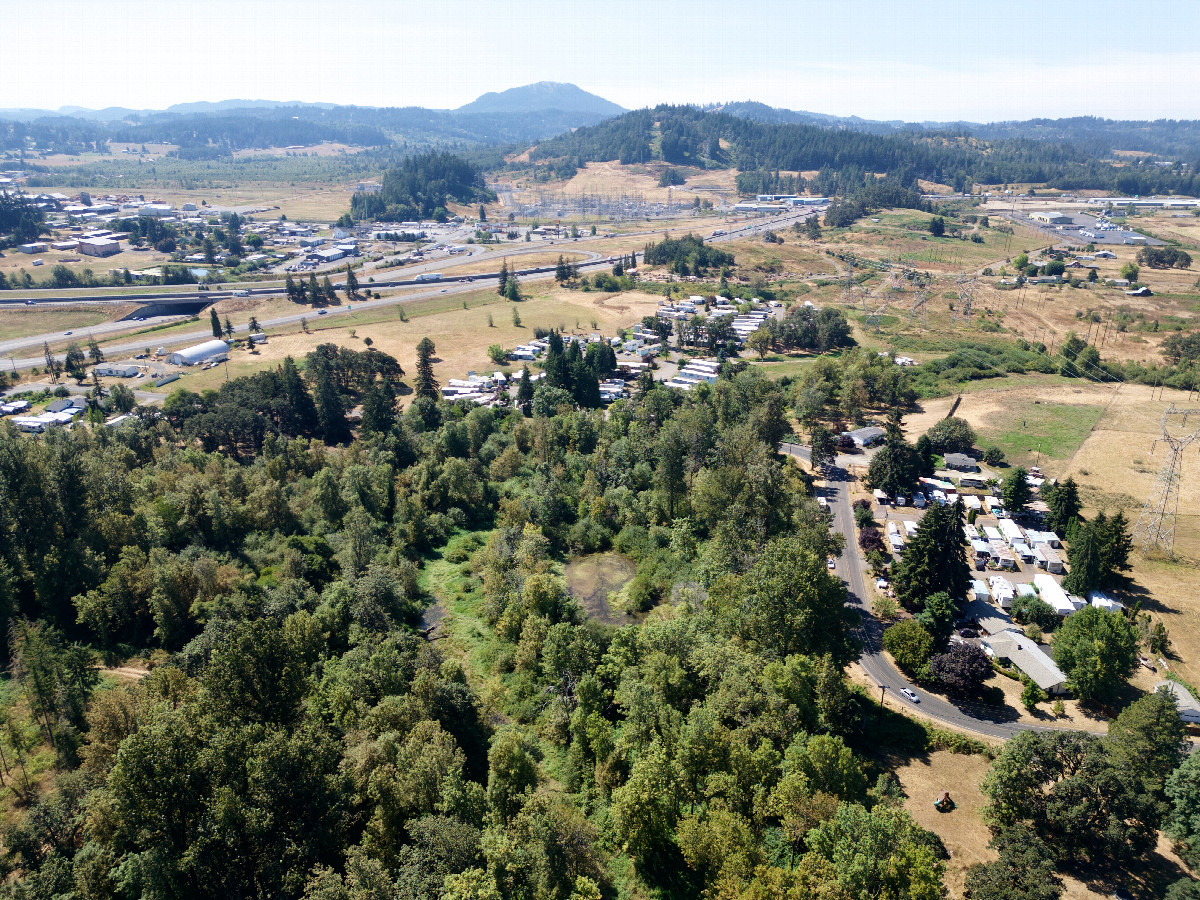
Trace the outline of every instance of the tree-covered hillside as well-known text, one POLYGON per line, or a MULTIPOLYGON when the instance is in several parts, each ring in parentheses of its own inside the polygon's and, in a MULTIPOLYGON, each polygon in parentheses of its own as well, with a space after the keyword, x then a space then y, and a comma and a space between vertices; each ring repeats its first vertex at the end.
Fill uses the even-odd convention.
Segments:
MULTIPOLYGON (((798 123, 765 123, 721 112, 706 112, 693 107, 660 106, 650 110, 639 110, 541 143, 530 152, 530 159, 579 166, 588 162, 618 160, 623 163, 663 162, 704 167, 736 167, 741 173, 826 170, 834 174, 858 173, 885 174, 907 188, 920 179, 960 185, 970 182, 988 184, 1033 183, 1073 189, 1092 188, 1127 193, 1194 193, 1197 188, 1195 165, 1185 170, 1137 163, 1116 167, 1069 143, 1021 138, 987 141, 956 134, 907 131, 884 134, 798 123)), ((846 179, 858 185, 862 179, 856 176, 846 179)))
POLYGON ((486 188, 481 173, 461 157, 445 153, 429 153, 410 157, 384 174, 381 190, 371 193, 357 192, 352 196, 351 215, 356 219, 399 221, 414 219, 445 218, 447 202, 468 203, 495 198, 486 188))

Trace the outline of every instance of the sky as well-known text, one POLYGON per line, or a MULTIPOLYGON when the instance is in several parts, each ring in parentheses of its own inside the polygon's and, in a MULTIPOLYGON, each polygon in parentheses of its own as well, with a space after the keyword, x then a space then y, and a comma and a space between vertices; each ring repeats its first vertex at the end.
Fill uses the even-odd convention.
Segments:
POLYGON ((484 93, 544 80, 570 82, 630 109, 665 103, 715 103, 751 99, 791 109, 877 119, 982 121, 1084 115, 1131 119, 1200 118, 1200 4, 1192 0, 1037 0, 942 2, 938 0, 791 0, 580 2, 573 0, 337 0, 86 0, 5 1, 0 46, 0 107, 162 108, 174 103, 235 98, 314 101, 377 106, 457 107, 484 93))

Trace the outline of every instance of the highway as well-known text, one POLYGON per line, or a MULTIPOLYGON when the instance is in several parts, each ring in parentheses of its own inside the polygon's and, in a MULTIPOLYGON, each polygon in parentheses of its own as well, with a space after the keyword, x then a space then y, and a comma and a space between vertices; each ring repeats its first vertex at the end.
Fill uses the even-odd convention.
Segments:
MULTIPOLYGON (((836 564, 838 574, 848 585, 848 603, 858 611, 862 623, 856 633, 864 646, 859 662, 877 688, 884 687, 900 703, 942 724, 992 739, 1006 740, 1023 731, 1052 731, 1061 729, 1017 721, 1013 711, 980 703, 962 702, 954 703, 909 681, 884 654, 882 646, 883 623, 872 614, 868 586, 869 568, 857 544, 849 486, 851 478, 846 468, 848 458, 839 456, 836 464, 830 467, 827 485, 823 491, 834 517, 833 528, 845 538, 845 551, 836 564), (900 693, 901 687, 912 690, 921 700, 915 705, 900 693)), ((809 448, 785 443, 780 451, 806 461, 809 457, 809 448)))
MULTIPOLYGON (((478 289, 480 283, 498 278, 497 271, 456 277, 451 273, 455 267, 534 253, 555 252, 582 255, 585 259, 573 263, 582 270, 609 265, 609 257, 588 249, 585 243, 606 239, 600 235, 527 246, 483 245, 481 254, 439 257, 408 267, 395 277, 360 283, 363 290, 414 289, 412 293, 327 308, 326 316, 352 315, 354 310, 396 305, 445 293, 460 293, 478 289), (418 282, 415 276, 432 272, 450 272, 442 282, 418 282)), ((100 294, 83 290, 77 295, 50 297, 38 296, 38 292, 22 292, 0 298, 0 304, 23 305, 33 299, 32 306, 72 303, 145 302, 164 300, 214 302, 232 297, 235 290, 253 297, 279 296, 285 292, 282 286, 246 286, 199 292, 192 285, 150 293, 100 294)), ((128 341, 105 345, 106 356, 111 360, 145 351, 146 347, 186 346, 211 338, 211 330, 199 327, 189 332, 158 335, 154 333, 131 334, 128 341)), ((0 356, 8 356, 15 369, 43 365, 44 355, 16 357, 14 353, 40 350, 44 343, 61 345, 68 336, 65 332, 52 332, 0 342, 0 356)), ((732 241, 783 228, 802 220, 813 211, 804 207, 792 213, 772 217, 727 230, 724 234, 704 238, 709 243, 732 241)), ((80 335, 103 337, 128 330, 138 332, 151 325, 169 322, 173 317, 163 316, 142 323, 114 322, 74 330, 80 335)), ((307 307, 295 314, 259 320, 260 327, 266 329, 299 324, 302 319, 314 320, 320 313, 307 307)), ((554 265, 516 270, 522 281, 544 281, 553 276, 554 265)), ((660 230, 649 230, 621 237, 662 234, 660 230)), ((234 326, 235 333, 247 333, 247 326, 234 326)), ((65 353, 54 354, 60 360, 65 359, 65 353)))

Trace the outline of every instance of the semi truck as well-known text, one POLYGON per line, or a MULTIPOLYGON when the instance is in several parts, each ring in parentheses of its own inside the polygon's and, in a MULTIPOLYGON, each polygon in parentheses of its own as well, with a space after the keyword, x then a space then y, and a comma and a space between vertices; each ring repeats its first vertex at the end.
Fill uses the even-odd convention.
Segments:
POLYGON ((441 281, 443 277, 441 273, 421 273, 416 276, 415 281, 419 283, 433 282, 437 282, 441 281))

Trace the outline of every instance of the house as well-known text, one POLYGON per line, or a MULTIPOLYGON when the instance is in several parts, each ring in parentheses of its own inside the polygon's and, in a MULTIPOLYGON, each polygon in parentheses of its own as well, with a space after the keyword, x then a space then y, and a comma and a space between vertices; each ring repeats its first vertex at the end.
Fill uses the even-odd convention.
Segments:
POLYGON ((1034 642, 1018 631, 1008 630, 981 639, 981 645, 990 656, 1002 661, 1006 660, 1026 675, 1043 690, 1051 694, 1066 694, 1066 676, 1046 653, 1034 642))
POLYGON ((138 366, 130 364, 126 365, 119 364, 103 363, 95 366, 93 370, 94 374, 101 377, 135 378, 139 371, 138 366))
POLYGON ((995 635, 1005 631, 1017 628, 1009 614, 1002 609, 998 609, 986 600, 977 598, 964 604, 961 615, 962 619, 969 622, 975 622, 982 631, 989 635, 995 635))
POLYGON ((975 460, 967 454, 959 453, 947 453, 944 457, 946 468, 971 472, 979 472, 980 468, 975 460))
POLYGON ((971 583, 970 591, 974 599, 979 600, 986 601, 990 599, 990 592, 985 581, 978 579, 974 579, 971 583))
POLYGON ((996 575, 988 578, 988 586, 992 599, 1003 609, 1011 608, 1016 592, 1012 583, 1006 577, 996 575))
POLYGON ((1187 688, 1177 682, 1171 681, 1162 681, 1155 684, 1155 692, 1162 691, 1170 694, 1174 700, 1181 719, 1188 724, 1200 725, 1200 702, 1191 694, 1187 688))
POLYGON ((876 445, 882 441, 886 433, 884 429, 872 426, 868 426, 851 431, 843 432, 842 435, 850 437, 856 447, 862 449, 876 445))

